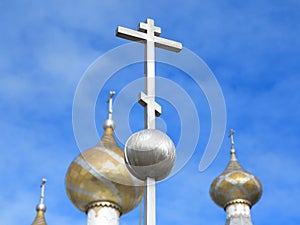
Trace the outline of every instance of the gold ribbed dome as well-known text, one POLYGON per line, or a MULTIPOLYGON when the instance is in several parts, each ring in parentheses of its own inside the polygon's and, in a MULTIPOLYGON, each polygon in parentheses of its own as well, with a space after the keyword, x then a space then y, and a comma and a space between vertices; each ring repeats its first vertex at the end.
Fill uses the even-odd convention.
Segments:
POLYGON ((67 194, 74 205, 81 211, 86 212, 93 203, 104 201, 113 203, 120 207, 121 213, 126 213, 136 207, 141 200, 143 193, 143 185, 141 181, 132 176, 126 167, 124 160, 124 154, 117 144, 113 134, 113 129, 109 127, 110 128, 105 128, 104 134, 100 142, 94 147, 87 150, 78 156, 71 164, 67 172, 65 180, 67 194))
POLYGON ((132 175, 128 170, 125 164, 123 151, 118 145, 114 137, 114 129, 115 125, 112 119, 112 97, 115 92, 111 92, 108 100, 109 104, 109 111, 108 118, 104 123, 104 134, 100 142, 95 146, 78 155, 69 167, 65 179, 66 191, 69 198, 74 205, 80 210, 84 212, 97 203, 106 204, 112 203, 110 206, 118 208, 122 214, 124 214, 135 208, 142 199, 143 191, 143 183, 132 175))
POLYGON ((210 188, 210 195, 213 201, 222 208, 226 208, 227 205, 237 202, 242 202, 248 204, 250 207, 256 203, 260 198, 262 194, 262 187, 261 183, 258 178, 253 175, 242 168, 237 159, 235 153, 234 146, 232 140, 231 158, 224 172, 213 181, 210 188))

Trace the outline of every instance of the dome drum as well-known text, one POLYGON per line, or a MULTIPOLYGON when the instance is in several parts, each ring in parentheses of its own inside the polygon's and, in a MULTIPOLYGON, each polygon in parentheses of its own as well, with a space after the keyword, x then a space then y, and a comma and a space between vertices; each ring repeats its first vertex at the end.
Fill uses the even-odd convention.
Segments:
POLYGON ((87 206, 87 211, 92 208, 99 207, 109 207, 117 209, 120 213, 121 211, 121 210, 120 206, 112 202, 106 201, 99 201, 97 202, 91 203, 91 204, 87 206))

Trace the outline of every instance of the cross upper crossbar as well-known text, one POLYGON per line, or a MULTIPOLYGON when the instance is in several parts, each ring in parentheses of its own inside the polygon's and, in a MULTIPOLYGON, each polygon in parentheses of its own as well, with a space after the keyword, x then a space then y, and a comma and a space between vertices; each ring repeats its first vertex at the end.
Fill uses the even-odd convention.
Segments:
POLYGON ((145 129, 155 129, 155 116, 159 116, 161 113, 161 106, 155 102, 155 47, 158 47, 167 50, 178 52, 182 49, 182 44, 178 42, 171 40, 159 37, 161 33, 161 28, 154 25, 154 21, 151 19, 147 19, 145 23, 139 23, 138 30, 134 30, 124 27, 118 26, 116 32, 116 36, 129 40, 144 43, 145 45, 145 55, 144 53, 145 61, 145 72, 144 70, 145 78, 145 93, 141 92, 139 98, 139 103, 145 107, 145 129))
POLYGON ((116 32, 116 36, 133 41, 139 42, 152 41, 154 42, 155 46, 163 49, 172 51, 177 52, 181 51, 182 47, 182 43, 174 41, 167 39, 159 37, 159 36, 161 32, 161 28, 156 26, 154 26, 154 21, 151 19, 147 19, 146 23, 140 23, 138 29, 138 31, 123 27, 119 26, 118 25, 116 32))
POLYGON ((139 103, 145 107, 145 128, 150 129, 155 129, 155 116, 159 116, 161 113, 161 106, 155 102, 155 47, 157 47, 175 52, 179 52, 182 48, 182 44, 178 42, 159 37, 161 33, 161 28, 154 25, 154 21, 151 19, 147 19, 145 23, 140 23, 138 27, 138 31, 123 27, 119 26, 116 31, 116 35, 119 37, 138 42, 141 42, 145 44, 145 93, 141 92, 139 96, 139 103))
MULTIPOLYGON (((154 21, 151 19, 147 19, 146 23, 139 23, 138 31, 122 27, 119 26, 116 31, 116 35, 123 38, 134 41, 144 43, 145 47, 144 60, 145 65, 145 69, 144 73, 145 77, 145 93, 140 91, 139 98, 139 103, 145 107, 145 129, 155 129, 155 116, 159 116, 161 113, 161 106, 155 102, 155 47, 157 47, 176 52, 179 52, 182 48, 182 44, 178 42, 159 37, 161 33, 161 28, 154 26, 154 21)), ((155 225, 156 223, 155 186, 155 179, 148 177, 145 181, 145 212, 144 225, 155 225)))

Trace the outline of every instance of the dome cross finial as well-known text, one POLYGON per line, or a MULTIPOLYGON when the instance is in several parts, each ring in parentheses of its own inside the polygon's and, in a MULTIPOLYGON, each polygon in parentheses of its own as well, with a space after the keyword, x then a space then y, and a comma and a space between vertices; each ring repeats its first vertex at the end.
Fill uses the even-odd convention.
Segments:
POLYGON ((44 194, 45 184, 47 180, 44 178, 43 177, 42 182, 40 186, 41 190, 40 199, 40 204, 43 204, 44 202, 44 194))
POLYGON ((230 138, 231 142, 231 153, 235 153, 234 141, 234 137, 233 136, 235 132, 233 129, 230 129, 229 136, 228 137, 230 138))
POLYGON ((44 178, 43 177, 42 182, 40 186, 41 190, 40 195, 40 201, 36 208, 37 211, 41 211, 45 212, 46 211, 46 207, 44 203, 44 198, 45 184, 47 180, 44 178))
POLYGON ((44 214, 46 211, 46 207, 44 203, 44 193, 46 180, 47 179, 43 178, 40 187, 41 191, 40 192, 40 199, 39 203, 36 207, 36 209, 37 213, 35 218, 32 224, 33 225, 47 225, 44 215, 44 214))
POLYGON ((115 129, 113 128, 115 128, 115 124, 113 120, 112 119, 112 114, 113 110, 112 105, 112 99, 116 92, 114 91, 110 91, 109 94, 109 96, 107 100, 108 106, 108 117, 106 121, 104 122, 103 127, 104 129, 109 128, 115 129))
POLYGON ((112 111, 113 113, 112 104, 112 99, 115 94, 115 91, 110 91, 109 96, 107 100, 108 104, 108 119, 110 119, 111 121, 112 117, 112 111))

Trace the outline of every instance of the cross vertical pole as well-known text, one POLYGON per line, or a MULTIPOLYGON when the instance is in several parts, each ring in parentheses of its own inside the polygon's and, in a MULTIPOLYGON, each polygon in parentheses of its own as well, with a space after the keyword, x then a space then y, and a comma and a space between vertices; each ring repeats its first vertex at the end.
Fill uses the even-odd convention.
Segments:
MULTIPOLYGON (((145 107, 144 114, 144 125, 145 129, 155 129, 155 116, 159 116, 161 113, 161 106, 155 102, 155 47, 157 47, 172 51, 179 52, 182 48, 181 43, 159 37, 161 30, 159 27, 154 26, 154 21, 151 19, 147 19, 145 23, 139 23, 138 31, 118 26, 116 33, 117 36, 123 38, 134 41, 141 42, 145 44, 144 56, 144 79, 145 93, 141 92, 139 95, 139 103, 145 107)), ((156 225, 156 201, 155 178, 147 177, 144 182, 145 189, 144 196, 144 206, 145 210, 144 225, 156 225)))
POLYGON ((146 95, 149 99, 151 101, 147 104, 151 103, 147 108, 146 106, 145 115, 145 129, 155 129, 155 110, 150 105, 152 105, 152 99, 154 103, 155 99, 155 54, 154 41, 150 40, 147 40, 145 46, 144 72, 145 80, 144 78, 144 83, 146 95))
POLYGON ((144 225, 155 225, 156 223, 156 192, 155 179, 148 176, 144 182, 144 188, 145 186, 144 193, 144 206, 145 214, 144 221, 144 225))
MULTIPOLYGON (((145 78, 144 80, 145 94, 150 98, 148 102, 148 106, 144 111, 144 116, 145 120, 144 123, 145 129, 155 129, 155 111, 153 108, 153 104, 155 101, 155 54, 154 33, 154 20, 147 20, 148 25, 147 35, 148 37, 146 41, 144 53, 144 74, 145 78)), ((144 208, 145 210, 144 225, 156 225, 156 191, 155 178, 147 177, 144 183, 144 208)))

